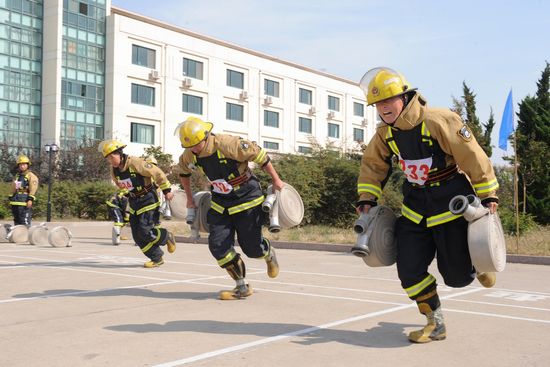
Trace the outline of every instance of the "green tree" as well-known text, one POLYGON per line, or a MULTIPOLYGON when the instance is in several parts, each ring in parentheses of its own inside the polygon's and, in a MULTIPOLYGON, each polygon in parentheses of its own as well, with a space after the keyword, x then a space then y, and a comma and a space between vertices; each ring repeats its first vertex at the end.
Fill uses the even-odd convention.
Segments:
POLYGON ((487 141, 485 148, 484 148, 488 156, 491 157, 492 155, 492 147, 490 143, 491 141, 491 137, 492 131, 495 125, 494 113, 493 112, 492 107, 491 107, 489 119, 487 123, 483 124, 483 125, 485 129, 483 134, 483 138, 486 143, 487 141))
POLYGON ((166 173, 168 180, 173 184, 179 184, 179 180, 178 175, 173 164, 173 155, 163 152, 162 147, 158 146, 150 146, 145 148, 143 153, 142 158, 146 158, 152 156, 157 160, 158 166, 162 171, 166 173))
POLYGON ((537 84, 538 89, 535 96, 528 96, 522 100, 519 106, 518 121, 516 133, 516 152, 519 165, 519 187, 526 191, 525 204, 528 212, 536 217, 537 222, 544 224, 550 224, 550 177, 548 166, 550 159, 550 64, 546 61, 546 66, 537 84))
MULTIPOLYGON (((52 160, 54 167, 52 170, 59 180, 77 180, 93 181, 109 179, 109 166, 102 156, 98 151, 98 141, 84 137, 80 142, 75 141, 67 145, 52 156, 52 160)), ((46 170, 48 169, 48 161, 43 165, 46 170)), ((49 159, 45 155, 44 160, 49 159)))
MULTIPOLYGON (((463 81, 463 95, 465 114, 465 122, 470 128, 479 144, 488 156, 490 157, 492 153, 492 149, 490 145, 490 135, 491 131, 488 132, 488 134, 484 134, 480 121, 476 114, 476 103, 475 98, 476 96, 472 90, 463 81)), ((491 128, 492 131, 492 125, 491 128)))

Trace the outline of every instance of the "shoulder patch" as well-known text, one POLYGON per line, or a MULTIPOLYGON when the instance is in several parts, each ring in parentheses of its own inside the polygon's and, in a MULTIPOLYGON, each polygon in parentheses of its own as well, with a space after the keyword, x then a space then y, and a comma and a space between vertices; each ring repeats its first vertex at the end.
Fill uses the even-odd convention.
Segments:
POLYGON ((150 163, 148 162, 147 161, 144 165, 145 168, 150 169, 154 166, 150 163))
POLYGON ((473 136, 471 130, 467 127, 469 126, 464 125, 457 133, 463 140, 467 141, 471 141, 473 136))
POLYGON ((249 148, 249 144, 245 141, 243 139, 240 143, 241 149, 246 150, 249 148))

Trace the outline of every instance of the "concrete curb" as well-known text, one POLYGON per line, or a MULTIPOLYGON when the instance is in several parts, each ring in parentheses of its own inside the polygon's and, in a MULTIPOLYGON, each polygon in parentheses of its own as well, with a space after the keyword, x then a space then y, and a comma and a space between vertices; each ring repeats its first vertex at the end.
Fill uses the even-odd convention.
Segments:
MULTIPOLYGON (((322 251, 348 253, 350 253, 352 245, 340 244, 314 243, 283 242, 273 241, 275 248, 288 249, 322 251)), ((538 265, 550 265, 550 256, 535 256, 519 255, 507 254, 507 263, 516 263, 538 265)), ((197 240, 190 239, 189 237, 180 236, 176 236, 176 241, 186 243, 191 243, 208 244, 208 239, 202 237, 197 240)))

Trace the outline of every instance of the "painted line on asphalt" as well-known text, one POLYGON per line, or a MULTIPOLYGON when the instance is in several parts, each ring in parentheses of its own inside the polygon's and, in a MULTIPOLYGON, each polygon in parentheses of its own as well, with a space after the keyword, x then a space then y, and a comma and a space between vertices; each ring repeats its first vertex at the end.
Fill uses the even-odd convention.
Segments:
POLYGON ((221 355, 243 350, 275 342, 292 337, 298 336, 333 327, 378 316, 412 307, 414 304, 407 304, 388 309, 332 322, 317 326, 307 328, 292 332, 282 334, 234 346, 216 350, 177 360, 156 365, 152 367, 170 367, 179 366, 191 363, 216 357, 221 355))
MULTIPOLYGON (((290 338, 341 325, 355 322, 399 311, 417 306, 414 302, 408 304, 404 304, 384 310, 369 313, 362 315, 331 322, 317 326, 307 328, 292 332, 281 334, 266 338, 260 339, 255 341, 224 348, 172 361, 154 365, 154 367, 173 367, 213 358, 226 354, 244 350, 290 338)), ((524 321, 530 321, 546 323, 550 321, 524 318, 487 313, 480 313, 450 309, 445 309, 445 311, 461 312, 487 316, 499 317, 524 321)), ((443 297, 441 299, 450 299, 478 292, 485 288, 475 288, 443 297)), ((289 292, 280 292, 284 294, 289 292)))

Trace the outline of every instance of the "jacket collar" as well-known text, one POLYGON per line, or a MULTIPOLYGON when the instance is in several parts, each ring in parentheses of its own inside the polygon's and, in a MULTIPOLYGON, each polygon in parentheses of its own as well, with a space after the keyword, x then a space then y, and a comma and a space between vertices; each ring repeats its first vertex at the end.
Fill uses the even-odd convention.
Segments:
POLYGON ((410 130, 419 125, 424 119, 427 107, 427 102, 424 98, 420 93, 416 92, 402 112, 394 123, 393 127, 399 130, 410 130))

